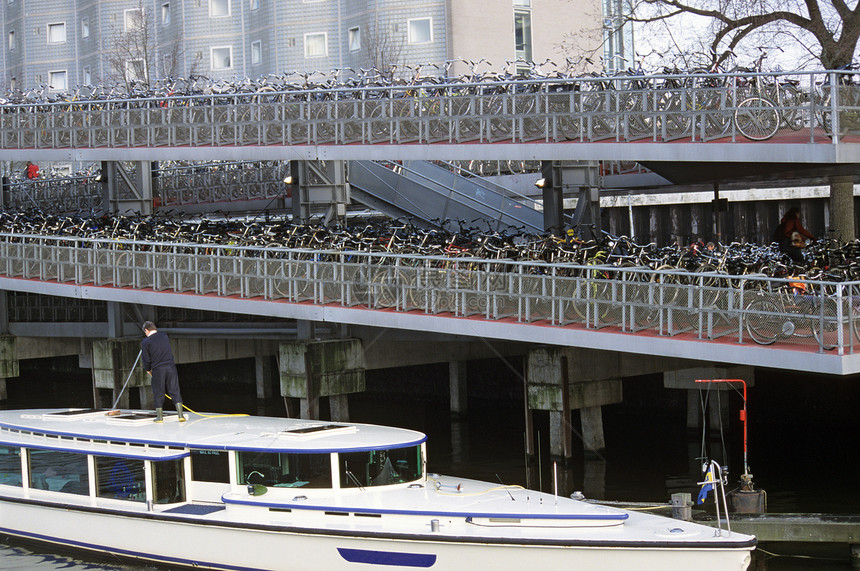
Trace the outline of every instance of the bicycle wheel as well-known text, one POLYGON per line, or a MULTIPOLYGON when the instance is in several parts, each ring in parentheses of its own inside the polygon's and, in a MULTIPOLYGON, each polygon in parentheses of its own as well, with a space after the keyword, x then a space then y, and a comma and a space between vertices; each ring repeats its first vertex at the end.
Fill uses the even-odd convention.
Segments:
POLYGON ((735 124, 739 132, 745 137, 751 140, 762 141, 770 139, 777 133, 780 123, 780 116, 775 104, 768 99, 756 96, 747 98, 739 103, 734 115, 735 124))
POLYGON ((835 349, 838 345, 838 325, 834 322, 830 320, 825 315, 825 320, 822 327, 821 321, 817 318, 812 320, 812 329, 815 339, 819 342, 822 349, 827 350, 835 349))
POLYGON ((779 310, 778 306, 774 303, 765 299, 758 299, 751 302, 746 308, 749 313, 746 317, 745 327, 750 337, 757 343, 763 345, 769 345, 774 343, 780 336, 783 320, 778 316, 779 310))

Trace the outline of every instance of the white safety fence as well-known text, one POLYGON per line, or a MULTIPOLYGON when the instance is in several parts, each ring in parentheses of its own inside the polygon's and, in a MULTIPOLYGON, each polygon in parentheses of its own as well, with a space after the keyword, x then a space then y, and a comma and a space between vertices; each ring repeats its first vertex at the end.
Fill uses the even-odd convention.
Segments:
POLYGON ((0 234, 0 275, 31 280, 252 299, 363 307, 464 318, 468 317, 602 329, 611 327, 624 332, 768 345, 789 343, 812 350, 852 353, 860 340, 860 282, 829 283, 811 280, 770 278, 762 275, 731 276, 725 274, 619 267, 375 253, 244 247, 185 243, 158 243, 0 234))
POLYGON ((59 101, 4 105, 0 117, 0 149, 39 149, 309 145, 562 141, 701 141, 724 139, 731 141, 766 140, 780 133, 800 132, 805 140, 837 142, 842 136, 860 130, 860 87, 853 72, 824 72, 640 75, 475 83, 447 83, 365 88, 338 86, 328 89, 145 98, 59 101))

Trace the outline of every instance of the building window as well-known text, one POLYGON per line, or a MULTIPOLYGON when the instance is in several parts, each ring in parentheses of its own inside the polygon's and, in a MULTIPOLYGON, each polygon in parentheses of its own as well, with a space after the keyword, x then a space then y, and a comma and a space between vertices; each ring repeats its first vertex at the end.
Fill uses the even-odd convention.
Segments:
POLYGON ((529 0, 513 0, 513 6, 518 7, 524 7, 528 8, 531 7, 531 1, 529 0))
POLYGON ((348 41, 349 51, 353 52, 355 51, 359 51, 361 47, 361 42, 360 27, 353 27, 348 30, 348 41))
POLYGON ((432 18, 422 18, 418 19, 408 19, 408 44, 416 44, 429 43, 433 41, 432 34, 432 18))
POLYGON ((65 91, 67 88, 67 73, 64 69, 60 71, 49 71, 48 82, 49 88, 54 91, 65 91))
POLYGON ((145 60, 139 59, 137 60, 129 60, 125 62, 125 66, 126 80, 129 82, 146 82, 147 78, 147 72, 145 60))
POLYGON ((15 32, 13 31, 9 31, 8 36, 8 49, 10 50, 14 50, 16 46, 15 36, 15 32))
POLYGON ((92 85, 92 81, 91 70, 90 66, 85 66, 82 71, 83 81, 83 85, 92 85))
POLYGON ((305 58, 310 58, 327 56, 327 33, 323 32, 323 33, 304 34, 305 54, 305 58))
POLYGON ((232 68, 232 47, 213 47, 211 50, 211 70, 224 70, 232 68))
POLYGON ((251 11, 258 10, 260 5, 260 4, 259 0, 250 0, 250 9, 251 11))
POLYGON ((174 58, 172 54, 164 54, 162 63, 163 67, 163 75, 168 76, 173 76, 175 69, 174 62, 174 58))
POLYGON ((124 11, 124 31, 139 31, 144 29, 145 23, 144 13, 142 9, 137 8, 135 9, 129 9, 124 11))
POLYGON ((90 30, 89 19, 85 17, 81 19, 81 38, 86 38, 90 36, 90 30))
POLYGON ((230 6, 230 0, 209 0, 209 17, 227 17, 231 15, 230 6))
POLYGON ((532 62, 532 44, 531 15, 528 10, 514 10, 514 17, 515 45, 515 53, 518 61, 528 62, 532 62))
POLYGON ((50 44, 66 43, 66 32, 65 23, 52 23, 47 25, 47 42, 50 44))
POLYGON ((261 46, 261 41, 256 41, 251 43, 251 64, 256 65, 260 64, 262 59, 261 46))
POLYGON ((165 26, 170 24, 170 3, 164 3, 161 7, 161 23, 165 26))

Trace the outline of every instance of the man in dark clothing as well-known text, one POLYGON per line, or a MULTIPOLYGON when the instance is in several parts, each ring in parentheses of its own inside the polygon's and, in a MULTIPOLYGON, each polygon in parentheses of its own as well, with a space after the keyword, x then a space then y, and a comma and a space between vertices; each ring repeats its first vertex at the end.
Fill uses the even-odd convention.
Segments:
POLYGON ((182 409, 182 399, 178 380, 178 376, 169 340, 166 334, 162 332, 158 332, 154 323, 148 321, 143 324, 143 329, 146 336, 142 341, 141 348, 143 367, 151 377, 151 382, 154 404, 157 415, 155 422, 163 422, 163 405, 166 391, 175 404, 180 423, 185 421, 182 409))

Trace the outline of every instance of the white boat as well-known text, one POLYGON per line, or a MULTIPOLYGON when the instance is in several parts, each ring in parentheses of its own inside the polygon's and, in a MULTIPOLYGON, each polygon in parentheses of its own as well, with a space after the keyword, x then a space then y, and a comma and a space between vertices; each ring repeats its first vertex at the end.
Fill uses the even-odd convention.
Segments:
POLYGON ((756 538, 687 522, 570 499, 528 489, 426 473, 426 435, 416 431, 371 425, 232 415, 187 414, 187 423, 170 414, 160 425, 149 411, 48 410, 0 410, 0 533, 29 540, 171 565, 223 570, 462 569, 472 566, 486 569, 715 570, 746 570, 756 538))

